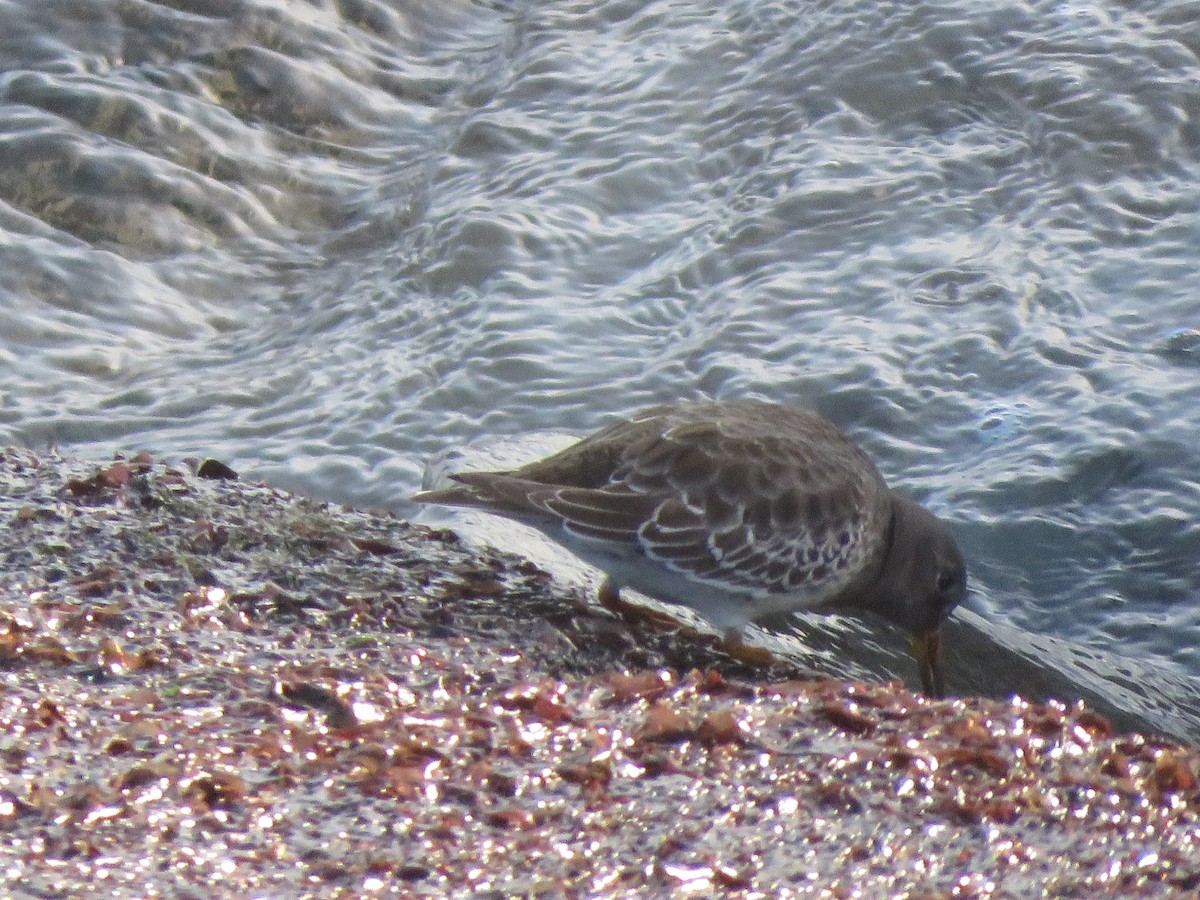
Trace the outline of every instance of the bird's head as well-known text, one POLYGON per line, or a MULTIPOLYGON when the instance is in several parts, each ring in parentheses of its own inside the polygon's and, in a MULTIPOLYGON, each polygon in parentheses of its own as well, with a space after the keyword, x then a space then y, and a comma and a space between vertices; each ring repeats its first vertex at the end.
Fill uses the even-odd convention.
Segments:
POLYGON ((914 500, 892 493, 893 512, 889 543, 879 577, 864 599, 870 608, 909 631, 913 635, 912 651, 918 663, 924 692, 935 697, 944 696, 945 688, 942 661, 941 626, 948 615, 963 599, 966 593, 966 566, 956 542, 946 525, 914 500))
POLYGON ((956 542, 946 525, 922 506, 907 497, 893 493, 893 515, 890 539, 882 569, 867 601, 873 609, 915 635, 923 635, 937 629, 966 594, 966 567, 956 542))

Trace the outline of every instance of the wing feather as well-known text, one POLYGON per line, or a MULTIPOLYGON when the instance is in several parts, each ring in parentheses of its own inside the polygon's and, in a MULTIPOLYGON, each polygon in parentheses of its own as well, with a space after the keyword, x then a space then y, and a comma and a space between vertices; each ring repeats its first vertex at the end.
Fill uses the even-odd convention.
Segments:
POLYGON ((604 429, 555 455, 512 472, 466 473, 456 476, 463 486, 425 496, 432 501, 477 506, 545 528, 560 526, 581 540, 611 543, 638 552, 695 581, 754 596, 826 592, 859 576, 879 560, 891 504, 883 479, 865 454, 837 427, 813 414, 749 402, 656 408, 604 429), (736 409, 737 415, 721 416, 722 409, 736 409))

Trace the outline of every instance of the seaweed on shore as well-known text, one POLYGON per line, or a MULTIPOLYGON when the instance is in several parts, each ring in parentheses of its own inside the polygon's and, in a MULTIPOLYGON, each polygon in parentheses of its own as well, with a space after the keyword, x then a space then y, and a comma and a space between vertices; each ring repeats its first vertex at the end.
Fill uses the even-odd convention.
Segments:
POLYGON ((29 895, 191 896, 638 896, 676 894, 770 895, 1161 896, 1200 885, 1200 754, 1195 747, 1146 735, 1117 733, 1105 718, 1079 704, 970 699, 929 702, 896 683, 846 682, 741 666, 697 635, 634 625, 556 585, 532 564, 384 514, 334 508, 243 480, 205 478, 141 455, 98 465, 14 450, 0 452, 0 827, 0 883, 29 895))

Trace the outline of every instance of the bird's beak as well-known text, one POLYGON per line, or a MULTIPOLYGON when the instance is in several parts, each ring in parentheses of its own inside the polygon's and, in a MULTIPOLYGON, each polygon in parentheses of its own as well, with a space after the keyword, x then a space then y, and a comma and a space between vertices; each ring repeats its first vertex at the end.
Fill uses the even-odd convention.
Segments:
POLYGON ((913 637, 910 646, 913 656, 917 660, 923 693, 932 698, 939 699, 945 696, 945 682, 944 678, 942 633, 940 627, 913 637))

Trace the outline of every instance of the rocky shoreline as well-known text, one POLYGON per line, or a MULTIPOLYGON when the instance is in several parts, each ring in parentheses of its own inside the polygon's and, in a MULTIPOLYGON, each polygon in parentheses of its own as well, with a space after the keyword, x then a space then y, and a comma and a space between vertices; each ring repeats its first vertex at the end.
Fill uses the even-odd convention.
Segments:
POLYGON ((518 557, 466 546, 453 535, 383 515, 340 509, 239 480, 219 465, 171 466, 142 455, 98 464, 11 449, 0 453, 0 659, 4 690, 0 734, 0 881, 7 896, 212 897, 507 896, 1169 896, 1200 887, 1200 753, 1194 745, 1116 730, 1083 705, 966 699, 929 702, 896 683, 872 684, 750 669, 726 658, 700 637, 614 616, 518 557))

